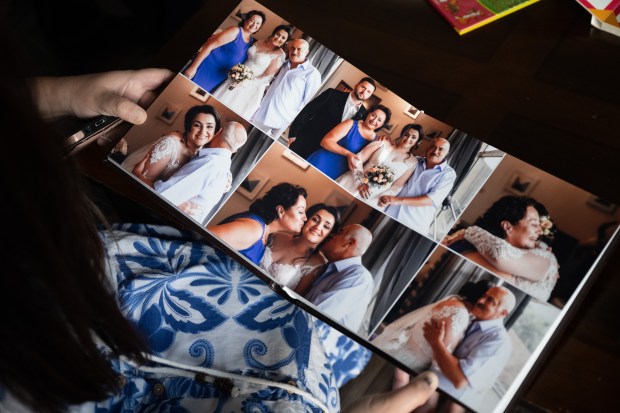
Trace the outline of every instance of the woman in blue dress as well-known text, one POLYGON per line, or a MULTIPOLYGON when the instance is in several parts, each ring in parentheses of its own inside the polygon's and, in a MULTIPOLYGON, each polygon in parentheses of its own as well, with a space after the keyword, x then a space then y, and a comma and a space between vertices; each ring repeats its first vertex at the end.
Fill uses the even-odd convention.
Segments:
POLYGON ((252 35, 260 29, 266 20, 266 15, 261 11, 253 10, 247 13, 237 27, 233 26, 211 36, 200 49, 194 60, 184 71, 184 75, 191 79, 198 85, 210 93, 226 80, 228 71, 237 64, 245 62, 247 56, 247 52, 253 41, 252 35))
POLYGON ((349 170, 354 170, 356 162, 361 161, 357 153, 363 149, 367 144, 376 139, 376 133, 384 124, 389 122, 391 115, 391 110, 383 105, 375 105, 369 109, 365 118, 358 121, 350 119, 343 121, 326 134, 320 142, 321 148, 310 155, 306 160, 334 180, 349 170))
POLYGON ((297 185, 284 182, 274 186, 261 198, 251 204, 248 211, 233 215, 225 219, 218 225, 209 226, 207 229, 258 266, 262 258, 270 235, 279 232, 294 234, 300 233, 306 219, 306 201, 307 193, 305 189, 297 185))

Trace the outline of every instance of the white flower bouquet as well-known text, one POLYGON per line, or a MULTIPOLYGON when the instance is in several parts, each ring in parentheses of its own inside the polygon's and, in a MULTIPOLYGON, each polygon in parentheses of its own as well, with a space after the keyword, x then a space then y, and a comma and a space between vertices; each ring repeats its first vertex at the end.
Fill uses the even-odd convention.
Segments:
POLYGON ((254 75, 252 71, 248 66, 241 64, 237 64, 231 68, 228 73, 228 77, 231 81, 231 85, 227 89, 232 90, 237 86, 246 80, 252 79, 254 75))
POLYGON ((378 164, 373 166, 367 170, 364 177, 363 182, 371 186, 380 188, 390 184, 394 182, 394 174, 392 170, 387 166, 382 164, 378 164))

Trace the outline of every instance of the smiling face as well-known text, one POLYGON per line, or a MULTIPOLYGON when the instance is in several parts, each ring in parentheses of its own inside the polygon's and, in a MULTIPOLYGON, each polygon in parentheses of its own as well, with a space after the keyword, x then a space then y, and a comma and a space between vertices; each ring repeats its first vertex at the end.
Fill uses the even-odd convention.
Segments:
POLYGON ((508 312, 503 305, 504 298, 507 293, 499 287, 492 287, 479 299, 471 310, 471 314, 478 320, 488 320, 506 317, 508 312))
POLYGON ((386 115, 383 111, 379 109, 375 109, 375 110, 369 113, 364 121, 364 125, 370 129, 375 130, 381 128, 385 122, 386 115))
POLYGON ((214 135, 216 126, 216 121, 214 115, 203 113, 199 113, 194 119, 190 129, 187 133, 187 142, 196 147, 201 147, 210 142, 214 135))
POLYGON ((284 30, 279 30, 271 36, 270 41, 271 39, 271 45, 275 48, 279 48, 283 46, 286 42, 288 39, 288 33, 284 30))
POLYGON ((301 235, 310 242, 317 245, 323 241, 329 234, 335 224, 335 218, 329 211, 322 209, 310 216, 301 231, 301 235))
POLYGON ((399 143, 399 147, 400 146, 407 149, 411 148, 416 145, 419 139, 419 133, 416 129, 410 128, 402 137, 399 143))
POLYGON ((263 19, 260 15, 254 14, 244 22, 243 26, 244 30, 252 34, 257 32, 261 27, 263 23, 263 19))
POLYGON ((306 199, 300 195, 294 205, 293 205, 287 210, 282 209, 279 215, 279 222, 285 232, 297 234, 301 232, 304 223, 307 219, 305 214, 306 206, 306 199))
POLYGON ((449 142, 445 139, 441 138, 436 138, 438 139, 433 140, 427 149, 426 154, 426 161, 428 167, 433 167, 442 163, 448 154, 450 146, 449 142))
POLYGON ((538 239, 542 233, 538 211, 532 206, 528 206, 525 214, 523 218, 513 225, 506 221, 502 222, 502 227, 506 232, 505 240, 512 245, 519 248, 531 249, 536 247, 538 239))
POLYGON ((375 88, 373 85, 366 81, 362 81, 355 86, 354 90, 354 94, 357 99, 361 101, 366 101, 374 92, 375 88))
POLYGON ((305 61, 309 52, 309 45, 305 40, 301 39, 296 39, 291 41, 288 47, 288 54, 290 62, 293 67, 302 63, 305 61))

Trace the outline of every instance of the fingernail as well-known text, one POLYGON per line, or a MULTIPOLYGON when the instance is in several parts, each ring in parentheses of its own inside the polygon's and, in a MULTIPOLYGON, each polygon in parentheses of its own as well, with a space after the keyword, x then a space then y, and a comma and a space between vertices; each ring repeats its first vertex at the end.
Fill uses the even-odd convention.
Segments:
POLYGON ((433 390, 437 388, 438 384, 438 378, 436 374, 432 372, 428 371, 422 373, 414 378, 414 381, 422 382, 424 383, 429 387, 433 389, 433 390))
POLYGON ((131 122, 137 125, 141 124, 145 122, 147 118, 147 114, 146 113, 143 109, 139 108, 134 108, 136 109, 132 110, 131 117, 131 122))

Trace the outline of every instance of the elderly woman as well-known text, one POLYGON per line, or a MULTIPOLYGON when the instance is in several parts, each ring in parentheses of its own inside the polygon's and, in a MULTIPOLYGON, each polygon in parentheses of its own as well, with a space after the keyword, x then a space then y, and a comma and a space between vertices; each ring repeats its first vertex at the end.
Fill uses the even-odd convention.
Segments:
POLYGON ((258 31, 266 21, 266 16, 262 11, 252 10, 239 22, 238 27, 232 26, 212 35, 201 47, 192 63, 185 69, 184 74, 211 94, 227 77, 228 71, 237 64, 244 63, 247 58, 247 52, 254 40, 251 36, 258 31))
POLYGON ((192 106, 187 112, 184 119, 184 132, 173 131, 166 134, 157 141, 145 155, 142 160, 135 164, 131 172, 152 189, 156 180, 166 180, 177 170, 195 156, 202 147, 210 142, 215 134, 220 130, 220 117, 216 109, 212 105, 192 106))
POLYGON ((504 196, 497 201, 476 221, 475 225, 446 237, 442 243, 459 252, 466 257, 510 282, 525 292, 542 301, 547 301, 559 277, 557 260, 547 244, 541 241, 543 229, 548 230, 551 224, 546 208, 540 203, 530 197, 504 196))
POLYGON ((285 182, 275 185, 261 198, 251 204, 248 211, 233 215, 223 220, 220 224, 209 226, 207 229, 254 263, 259 264, 265 252, 266 246, 271 235, 280 232, 292 234, 299 234, 306 220, 306 201, 307 193, 305 189, 299 186, 285 182))

